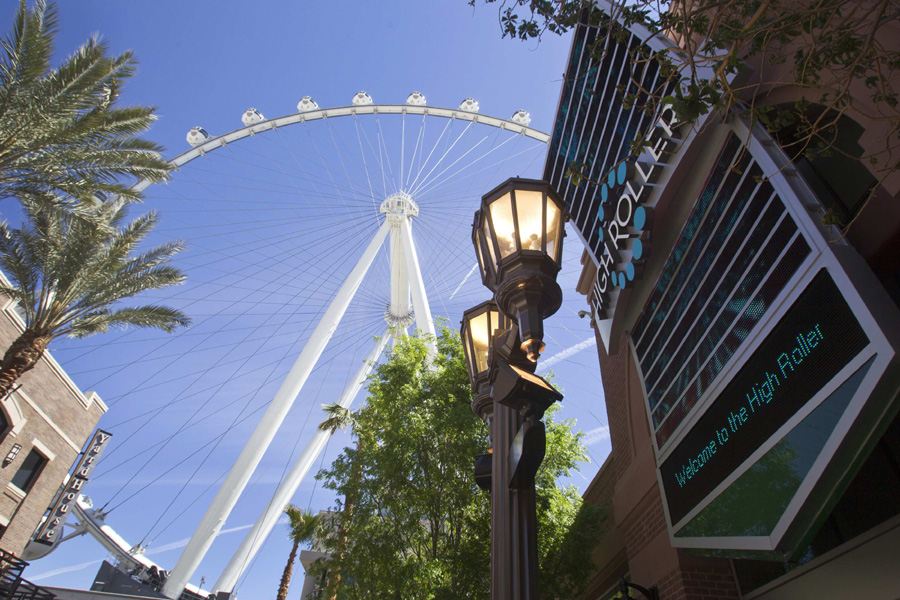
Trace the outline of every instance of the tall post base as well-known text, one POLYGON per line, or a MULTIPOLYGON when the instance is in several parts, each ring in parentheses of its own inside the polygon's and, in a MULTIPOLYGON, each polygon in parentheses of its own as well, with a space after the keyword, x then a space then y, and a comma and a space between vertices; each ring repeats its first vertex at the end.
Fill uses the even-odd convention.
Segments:
POLYGON ((493 414, 490 425, 493 452, 491 486, 492 516, 491 565, 491 600, 539 600, 536 508, 534 483, 533 479, 522 485, 522 489, 511 489, 509 483, 511 474, 509 462, 510 448, 524 420, 518 411, 494 401, 493 414))
POLYGON ((524 489, 510 490, 514 532, 512 544, 513 560, 512 587, 511 597, 520 600, 539 600, 539 577, 537 543, 537 530, 535 492, 534 481, 524 487, 524 489))

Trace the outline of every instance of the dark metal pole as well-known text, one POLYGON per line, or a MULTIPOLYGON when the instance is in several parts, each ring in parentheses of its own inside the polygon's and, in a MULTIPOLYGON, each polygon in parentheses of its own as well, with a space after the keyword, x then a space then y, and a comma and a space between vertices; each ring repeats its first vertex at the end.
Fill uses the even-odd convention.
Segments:
POLYGON ((492 508, 491 575, 491 600, 505 600, 514 598, 512 591, 514 564, 514 540, 515 536, 513 512, 514 502, 509 485, 509 450, 523 419, 517 411, 494 401, 493 416, 491 420, 491 433, 493 453, 492 462, 491 496, 492 508))

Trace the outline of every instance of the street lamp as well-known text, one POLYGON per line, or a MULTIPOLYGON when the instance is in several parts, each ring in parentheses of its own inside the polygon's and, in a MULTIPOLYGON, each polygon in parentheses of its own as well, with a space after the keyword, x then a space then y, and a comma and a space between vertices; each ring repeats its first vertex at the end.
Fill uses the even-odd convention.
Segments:
MULTIPOLYGON (((490 392, 489 371, 492 348, 495 335, 510 328, 510 320, 499 311, 494 300, 488 300, 464 312, 460 330, 471 386, 475 393, 471 406, 476 415, 487 423, 490 431, 494 413, 494 403, 490 392)), ((483 491, 490 491, 492 483, 493 458, 492 453, 475 456, 475 482, 483 491)))
POLYGON ((486 481, 482 465, 480 483, 490 485, 492 506, 491 596, 494 600, 538 600, 535 476, 546 451, 546 431, 541 418, 549 406, 563 397, 533 371, 543 349, 543 319, 558 311, 563 297, 555 278, 560 270, 564 232, 565 207, 546 182, 513 177, 482 197, 481 208, 475 213, 472 237, 483 283, 494 293, 496 304, 484 303, 464 313, 462 335, 474 395, 473 410, 490 425, 492 446, 490 483, 486 481), (494 314, 511 320, 505 332, 490 323, 494 314))
POLYGON ((489 373, 489 357, 495 335, 510 328, 510 319, 500 312, 494 300, 488 300, 464 312, 460 330, 471 385, 476 397, 472 400, 472 409, 477 415, 488 423, 493 412, 493 403, 490 392, 489 373))
POLYGON ((562 292, 555 280, 561 266, 562 246, 564 231, 565 206, 547 182, 513 177, 483 196, 480 210, 476 212, 472 235, 483 283, 495 293, 495 299, 501 312, 517 321, 522 341, 520 346, 531 362, 536 362, 544 347, 542 321, 556 312, 561 305, 562 292))

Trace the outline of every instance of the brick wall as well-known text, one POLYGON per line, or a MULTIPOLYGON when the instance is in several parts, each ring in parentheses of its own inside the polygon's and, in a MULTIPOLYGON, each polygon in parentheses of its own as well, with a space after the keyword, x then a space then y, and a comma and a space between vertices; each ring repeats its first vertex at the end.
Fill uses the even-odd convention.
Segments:
POLYGON ((739 598, 732 573, 726 562, 722 560, 722 565, 718 566, 714 565, 682 568, 675 569, 663 578, 658 584, 661 600, 722 600, 739 598))
POLYGON ((635 556, 642 551, 659 536, 667 531, 667 525, 661 499, 658 494, 651 494, 644 506, 640 507, 637 514, 625 531, 625 538, 628 556, 635 556))
MULTIPOLYGON (((609 482, 614 481, 615 491, 612 496, 615 512, 613 520, 624 544, 626 564, 617 564, 618 557, 608 556, 605 564, 598 564, 597 582, 602 579, 607 590, 614 581, 612 570, 618 570, 618 577, 628 572, 634 582, 645 587, 658 585, 661 600, 711 600, 737 599, 738 595, 729 562, 721 559, 691 557, 670 545, 662 498, 655 473, 655 458, 646 415, 645 400, 627 340, 624 335, 619 341, 617 354, 607 355, 598 338, 598 353, 606 402, 612 448, 610 457, 615 477, 604 477, 609 482)), ((598 597, 601 586, 597 584, 586 598, 598 597)))
POLYGON ((611 454, 617 478, 621 477, 630 465, 633 454, 632 449, 632 438, 630 412, 628 404, 628 358, 626 351, 611 355, 606 354, 602 340, 595 331, 600 368, 605 398, 612 450, 611 454))
MULTIPOLYGON (((16 443, 22 447, 17 456, 10 464, 0 467, 0 520, 9 521, 0 540, 0 548, 19 556, 36 528, 56 493, 106 408, 96 395, 84 396, 53 360, 48 357, 41 360, 38 365, 20 378, 21 389, 0 402, 0 408, 9 422, 16 425, 4 435, 0 431, 0 462, 16 443), (10 482, 33 447, 50 459, 28 493, 24 496, 10 482)), ((0 310, 0 348, 6 350, 22 328, 21 321, 8 305, 0 310)))

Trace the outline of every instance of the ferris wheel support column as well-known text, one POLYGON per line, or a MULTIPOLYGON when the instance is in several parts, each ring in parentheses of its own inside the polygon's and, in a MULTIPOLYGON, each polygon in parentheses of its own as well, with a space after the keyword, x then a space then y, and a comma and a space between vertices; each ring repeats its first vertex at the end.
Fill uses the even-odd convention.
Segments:
POLYGON ((178 561, 166 580, 162 593, 170 598, 178 598, 193 575, 234 506, 301 389, 338 325, 348 306, 391 228, 389 221, 385 220, 329 306, 288 375, 282 384, 210 505, 178 561))
MULTIPOLYGON (((290 502, 315 460, 319 456, 332 433, 317 429, 307 445, 277 489, 274 495, 225 568, 212 590, 233 592, 238 580, 246 567, 250 564, 274 528, 286 505, 290 502)), ((381 338, 376 341, 372 350, 354 377, 345 388, 338 402, 341 407, 348 408, 356 397, 385 347, 391 335, 389 328, 381 338)))
POLYGON ((414 241, 412 235, 410 220, 405 218, 401 225, 401 235, 409 279, 409 283, 418 329, 423 333, 431 335, 427 342, 429 351, 432 358, 436 353, 436 335, 433 318, 428 301, 419 264, 414 241))

